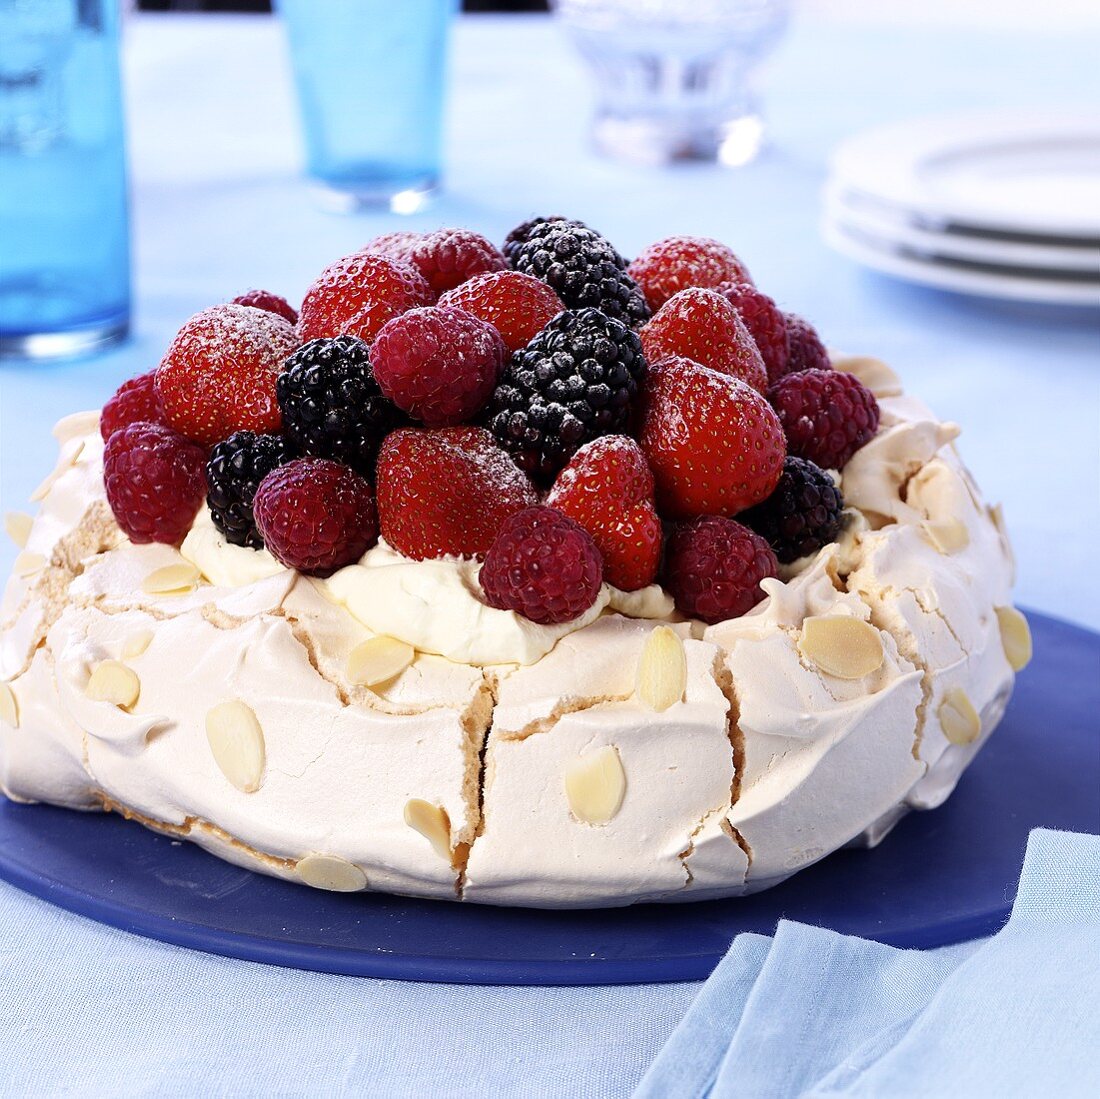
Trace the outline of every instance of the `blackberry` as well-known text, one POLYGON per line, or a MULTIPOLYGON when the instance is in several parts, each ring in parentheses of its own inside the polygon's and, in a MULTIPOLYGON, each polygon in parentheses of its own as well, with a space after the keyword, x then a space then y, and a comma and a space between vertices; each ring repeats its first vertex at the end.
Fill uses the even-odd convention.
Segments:
POLYGON ((781 563, 787 563, 816 552, 822 547, 836 540, 840 531, 843 496, 827 472, 809 460, 790 456, 785 459, 780 479, 773 493, 761 503, 739 514, 736 519, 765 537, 781 563))
POLYGON ((277 397, 282 413, 284 433, 304 454, 336 460, 367 476, 371 476, 379 448, 386 434, 407 421, 394 404, 382 395, 370 363, 368 346, 357 337, 345 335, 332 338, 317 338, 303 345, 287 359, 285 369, 277 378, 277 397))
POLYGON ((536 217, 525 221, 514 227, 507 235, 501 250, 510 266, 514 266, 512 260, 521 245, 525 244, 533 233, 538 231, 547 224, 553 224, 587 228, 584 223, 573 219, 568 219, 561 215, 552 215, 543 217, 536 217))
POLYGON ((510 259, 513 269, 538 278, 553 288, 567 307, 577 309, 593 307, 628 325, 638 325, 649 318, 650 310, 640 289, 626 271, 625 260, 606 239, 594 231, 578 223, 549 221, 531 228, 524 243, 518 245, 510 259))
POLYGON ((241 430, 213 446, 206 466, 207 502, 214 524, 230 543, 258 549, 265 544, 254 523, 253 501, 260 482, 269 472, 297 457, 297 450, 290 442, 278 435, 259 434, 241 430))
POLYGON ((511 453, 519 466, 535 479, 548 484, 580 446, 602 435, 626 432, 631 415, 631 407, 647 368, 638 336, 632 329, 595 308, 564 311, 552 320, 523 348, 514 353, 487 407, 487 425, 503 447, 511 453))

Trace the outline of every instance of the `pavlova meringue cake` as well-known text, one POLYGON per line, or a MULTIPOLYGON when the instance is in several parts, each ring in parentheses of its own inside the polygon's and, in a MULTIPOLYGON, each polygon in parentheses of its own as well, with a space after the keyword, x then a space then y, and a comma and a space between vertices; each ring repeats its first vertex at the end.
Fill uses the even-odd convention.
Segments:
POLYGON ((6 527, 21 547, 0 613, 0 783, 9 799, 120 813, 254 870, 324 889, 378 891, 506 905, 589 907, 736 896, 768 888, 846 844, 877 844, 907 810, 938 807, 998 723, 1031 646, 1026 622, 1011 602, 1013 559, 998 508, 987 508, 956 450, 957 426, 939 421, 877 359, 826 355, 813 329, 759 292, 732 251, 706 238, 660 240, 628 266, 606 240, 581 223, 554 217, 517 226, 501 251, 471 231, 387 235, 325 270, 297 311, 265 291, 203 311, 184 325, 155 373, 127 382, 99 413, 79 413, 58 423, 59 462, 34 495, 36 515, 9 514, 6 527))

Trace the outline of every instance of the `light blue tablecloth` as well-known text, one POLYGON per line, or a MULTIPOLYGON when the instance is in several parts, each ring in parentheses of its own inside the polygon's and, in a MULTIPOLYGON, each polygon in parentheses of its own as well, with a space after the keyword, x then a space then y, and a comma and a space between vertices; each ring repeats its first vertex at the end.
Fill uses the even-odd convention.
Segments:
MULTIPOLYGON (((1100 94, 1090 42, 1054 36, 870 29, 804 19, 783 46, 770 74, 771 147, 759 162, 739 173, 696 166, 665 173, 633 170, 593 158, 584 142, 587 78, 546 19, 467 19, 459 28, 450 122, 448 191, 434 209, 407 222, 412 228, 466 223, 497 237, 532 211, 579 215, 607 233, 627 254, 669 232, 704 233, 726 239, 746 258, 759 284, 787 306, 811 316, 831 345, 884 356, 943 415, 965 425, 960 446, 990 498, 1004 501, 1020 559, 1020 601, 1098 627, 1100 591, 1090 577, 1100 528, 1096 504, 1100 349, 1096 315, 953 298, 869 275, 824 249, 817 234, 818 196, 826 153, 842 136, 878 121, 954 107, 1075 104, 1100 94)), ((114 1095, 252 1094, 280 1073, 282 1092, 626 1096, 686 1010, 699 985, 676 985, 594 990, 461 989, 350 980, 270 969, 177 950, 105 930, 0 886, 0 1091, 13 1095, 97 1090, 114 1095)), ((128 346, 81 365, 0 369, 0 509, 20 508, 52 458, 48 426, 64 411, 101 404, 120 379, 154 366, 174 330, 189 313, 255 285, 297 296, 326 263, 394 224, 388 217, 330 217, 312 209, 297 170, 297 138, 282 41, 271 19, 132 19, 127 54, 135 194, 137 332, 128 346)), ((2 546, 0 570, 6 571, 15 551, 2 546)))

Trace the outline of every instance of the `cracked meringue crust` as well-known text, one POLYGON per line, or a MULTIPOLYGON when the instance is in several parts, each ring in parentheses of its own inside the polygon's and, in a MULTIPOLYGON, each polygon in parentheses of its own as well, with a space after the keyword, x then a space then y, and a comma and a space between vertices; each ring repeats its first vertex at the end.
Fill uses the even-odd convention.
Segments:
POLYGON ((766 598, 747 616, 708 627, 680 620, 659 587, 628 595, 606 587, 592 613, 552 631, 480 605, 471 561, 408 562, 383 545, 326 582, 299 576, 264 553, 227 545, 202 512, 181 549, 128 542, 102 497, 102 447, 93 413, 59 423, 60 461, 35 494, 39 514, 12 524, 26 556, 7 586, 0 612, 0 787, 13 800, 119 812, 153 829, 194 842, 238 865, 319 888, 376 890, 494 904, 589 907, 734 896, 765 889, 844 845, 878 843, 905 811, 940 805, 1003 715, 1015 678, 1006 650, 1021 652, 1021 620, 1010 611, 1013 561, 999 509, 986 508, 954 445, 958 427, 940 422, 877 359, 835 359, 878 392, 882 414, 879 432, 842 471, 847 524, 839 541, 764 582, 766 598), (665 643, 686 683, 682 696, 658 711, 638 697, 638 660, 659 623, 676 632, 665 643), (348 677, 350 654, 381 631, 415 648, 415 658, 385 682, 360 687, 348 677), (152 573, 190 564, 200 579, 174 587, 148 581, 152 573), (844 637, 860 638, 861 660, 848 659, 834 647, 844 637), (216 759, 207 732, 210 713, 219 714, 216 759), (127 690, 103 690, 104 674, 127 690))

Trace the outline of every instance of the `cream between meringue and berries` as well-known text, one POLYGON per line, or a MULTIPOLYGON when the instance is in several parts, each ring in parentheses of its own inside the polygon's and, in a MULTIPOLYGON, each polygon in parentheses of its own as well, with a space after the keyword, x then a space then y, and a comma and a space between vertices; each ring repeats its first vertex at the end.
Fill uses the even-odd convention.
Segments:
POLYGON ((58 423, 59 462, 33 496, 37 514, 9 514, 6 527, 21 548, 0 609, 0 785, 12 800, 118 812, 242 866, 321 889, 378 891, 506 905, 585 907, 737 896, 768 888, 846 844, 876 845, 907 810, 938 807, 999 721, 1031 648, 1026 619, 1012 606, 1013 558, 999 509, 986 507, 956 449, 957 426, 937 420, 878 359, 828 355, 809 323, 777 309, 727 247, 705 238, 667 237, 627 264, 602 236, 578 222, 553 217, 517 226, 501 250, 469 230, 390 234, 326 269, 297 310, 262 290, 204 311, 184 324, 155 373, 126 382, 99 413, 79 413, 58 423))

